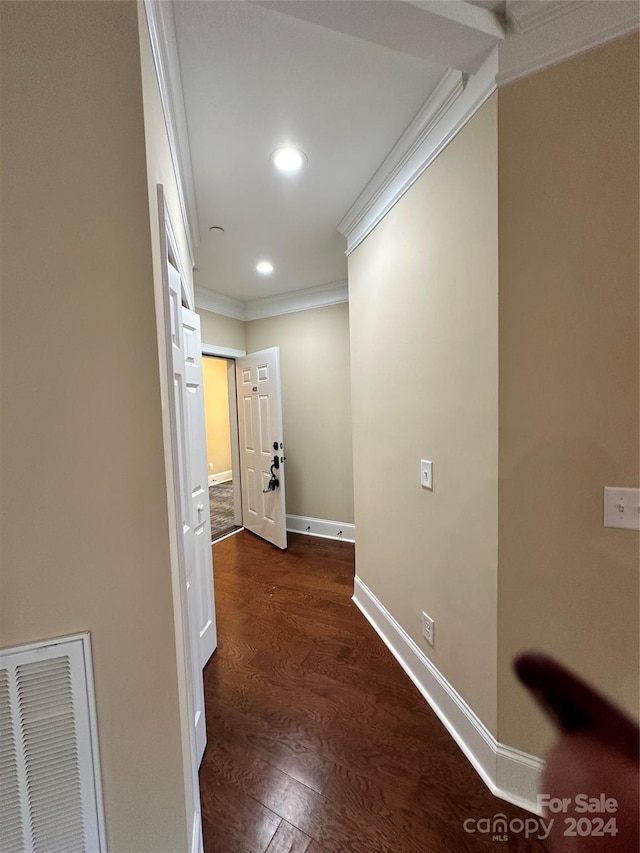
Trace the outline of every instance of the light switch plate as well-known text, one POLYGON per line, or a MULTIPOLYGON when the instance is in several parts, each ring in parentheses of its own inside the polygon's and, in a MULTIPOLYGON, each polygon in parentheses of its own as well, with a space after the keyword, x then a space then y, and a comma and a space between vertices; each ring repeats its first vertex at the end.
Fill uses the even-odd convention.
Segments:
POLYGON ((420 466, 420 480, 422 487, 433 490, 433 464, 431 461, 422 459, 420 466))
POLYGON ((640 489, 628 488, 604 487, 604 527, 640 530, 640 489))

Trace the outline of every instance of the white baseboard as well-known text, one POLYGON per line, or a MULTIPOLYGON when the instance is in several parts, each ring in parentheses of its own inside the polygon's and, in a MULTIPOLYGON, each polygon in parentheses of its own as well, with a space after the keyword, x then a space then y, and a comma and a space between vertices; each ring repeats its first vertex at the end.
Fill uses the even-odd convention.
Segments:
POLYGON ((499 743, 473 711, 360 578, 356 576, 353 600, 409 676, 494 795, 532 812, 537 812, 537 795, 544 762, 536 757, 499 743))
POLYGON ((226 471, 220 472, 208 475, 208 482, 209 486, 220 483, 229 481, 233 479, 233 473, 231 469, 226 471))
POLYGON ((238 526, 237 528, 224 535, 217 538, 212 539, 212 544, 218 544, 226 539, 231 537, 239 533, 245 529, 243 526, 238 526))
POLYGON ((305 534, 316 537, 333 539, 339 541, 355 542, 355 525, 350 523, 345 523, 337 521, 292 515, 286 515, 286 522, 287 531, 305 534))

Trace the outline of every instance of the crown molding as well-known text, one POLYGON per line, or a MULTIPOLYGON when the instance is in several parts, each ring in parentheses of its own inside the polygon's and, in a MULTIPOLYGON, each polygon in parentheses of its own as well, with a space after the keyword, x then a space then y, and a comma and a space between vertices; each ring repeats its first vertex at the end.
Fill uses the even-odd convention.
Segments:
POLYGON ((202 309, 228 317, 239 320, 245 321, 245 303, 238 299, 226 296, 204 288, 195 287, 195 304, 196 308, 202 309))
POLYGON ((180 204, 192 265, 196 265, 194 251, 199 244, 199 230, 187 124, 172 3, 161 0, 144 0, 144 7, 156 73, 180 204))
POLYGON ((540 0, 520 0, 515 3, 511 2, 507 4, 506 16, 513 30, 520 33, 524 33, 537 28, 567 14, 575 11, 578 7, 586 5, 589 0, 554 0, 554 2, 540 2, 540 0))
POLYGON ((243 321, 248 321, 334 305, 348 302, 348 286, 346 280, 312 287, 274 296, 243 301, 233 297, 226 296, 204 288, 195 288, 195 307, 243 321))
MULTIPOLYGON (((499 86, 503 86, 638 30, 640 23, 638 2, 600 2, 560 3, 562 11, 555 15, 549 13, 544 20, 524 32, 508 36, 499 48, 499 70, 497 81, 499 86)), ((536 20, 542 17, 541 13, 536 16, 536 20)), ((553 4, 535 4, 540 5, 557 5, 553 4)))
POLYGON ((447 73, 339 224, 338 229, 347 239, 347 256, 359 245, 496 89, 498 85, 503 85, 637 30, 639 25, 637 2, 589 2, 559 0, 553 3, 531 3, 514 20, 520 32, 509 35, 487 58, 475 75, 465 76, 453 70, 447 73))
POLYGON ((342 281, 309 288, 271 297, 267 297, 248 301, 245 305, 245 320, 253 320, 333 305, 348 302, 348 286, 346 281, 342 281))
POLYGON ((466 76, 455 70, 448 71, 340 223, 337 228, 347 239, 347 256, 359 245, 496 89, 496 77, 498 69, 498 48, 494 48, 475 75, 466 76))
POLYGON ((412 159, 418 154, 427 137, 451 105, 461 94, 464 88, 463 74, 456 70, 450 70, 444 76, 392 149, 349 210, 338 225, 338 231, 346 237, 348 242, 347 253, 351 250, 350 241, 352 235, 356 235, 373 218, 378 222, 395 201, 391 201, 402 187, 405 174, 409 177, 411 172, 412 159))

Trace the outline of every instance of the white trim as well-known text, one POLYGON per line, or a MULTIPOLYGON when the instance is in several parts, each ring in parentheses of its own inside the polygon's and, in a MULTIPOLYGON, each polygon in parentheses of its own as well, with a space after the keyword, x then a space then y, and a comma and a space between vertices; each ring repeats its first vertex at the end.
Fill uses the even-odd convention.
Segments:
POLYGON ((233 474, 231 469, 213 474, 208 474, 208 486, 216 485, 222 483, 227 482, 233 479, 233 474))
POLYGON ((229 297, 200 287, 195 287, 195 307, 206 310, 228 317, 244 321, 245 319, 245 303, 238 299, 233 297, 229 297))
POLYGON ((203 355, 214 356, 224 358, 237 358, 245 356, 247 351, 238 349, 223 347, 211 344, 202 343, 201 347, 203 355))
POLYGON ((245 317, 247 321, 334 305, 348 302, 348 286, 346 281, 341 281, 308 288, 274 296, 250 300, 245 303, 245 317))
POLYGON ((82 640, 83 658, 87 692, 87 702, 89 717, 89 730, 94 767, 95 805, 98 821, 98 826, 100 850, 107 851, 104 805, 99 748, 97 713, 95 694, 95 684, 93 670, 91 638, 89 631, 67 638, 71 640, 82 640))
POLYGON ((241 476, 239 436, 238 405, 237 394, 236 361, 227 361, 227 370, 230 434, 232 471, 238 475, 233 478, 234 516, 234 523, 241 527, 243 522, 241 476))
POLYGON ((236 529, 229 532, 222 536, 216 538, 212 538, 212 544, 216 544, 239 533, 245 529, 243 526, 238 526, 236 529))
POLYGON ((541 779, 544 768, 544 761, 537 757, 496 741, 495 745, 496 757, 496 774, 494 794, 506 800, 536 813, 541 813, 537 803, 537 795, 540 788, 541 779))
POLYGON ((347 238, 347 256, 359 245, 462 128, 495 90, 498 67, 498 48, 494 48, 476 74, 466 78, 458 71, 448 71, 437 87, 338 226, 338 230, 347 238))
POLYGON ((199 230, 187 124, 172 4, 158 0, 144 0, 144 7, 156 73, 180 204, 192 266, 195 264, 194 251, 199 244, 199 230))
POLYGON ((355 525, 351 523, 347 523, 310 517, 305 517, 287 514, 286 519, 287 531, 304 534, 320 538, 326 538, 340 541, 355 542, 355 525))
POLYGON ((524 809, 537 812, 536 798, 541 774, 544 764, 539 758, 499 743, 470 707, 360 578, 356 576, 353 600, 373 627, 434 711, 493 794, 524 809))
POLYGON ((248 321, 334 305, 348 302, 348 281, 339 281, 267 297, 244 301, 199 287, 195 289, 195 303, 198 308, 243 321, 248 321))
POLYGON ((562 15, 552 26, 538 26, 522 34, 507 38, 500 48, 500 69, 497 79, 499 87, 503 86, 629 34, 637 31, 640 25, 637 3, 608 3, 586 2, 562 15))
POLYGON ((580 6, 586 4, 587 0, 579 2, 572 0, 554 0, 554 2, 541 2, 537 0, 532 0, 528 2, 509 3, 506 9, 506 16, 512 28, 521 34, 545 25, 558 18, 575 11, 580 6))
MULTIPOLYGON (((393 181, 402 175, 412 157, 454 101, 462 94, 464 87, 464 79, 462 73, 456 70, 448 70, 432 93, 403 133, 350 209, 338 225, 338 230, 349 239, 353 232, 375 214, 375 210, 382 205, 386 212, 393 203, 393 181), (391 195, 385 204, 390 189, 391 195)), ((382 217, 378 215, 376 222, 382 217)))

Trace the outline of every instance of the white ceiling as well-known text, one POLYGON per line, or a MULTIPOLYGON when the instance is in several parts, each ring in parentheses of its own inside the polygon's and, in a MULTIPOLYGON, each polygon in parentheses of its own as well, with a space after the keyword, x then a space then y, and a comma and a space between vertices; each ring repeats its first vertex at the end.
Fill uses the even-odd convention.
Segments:
POLYGON ((223 295, 217 304, 234 304, 230 316, 242 316, 247 304, 272 303, 275 296, 316 288, 301 299, 308 308, 322 286, 346 280, 346 241, 336 228, 367 187, 372 177, 408 127, 445 76, 461 72, 471 80, 493 48, 500 42, 500 85, 637 28, 637 1, 527 0, 297 0, 254 2, 243 0, 182 0, 172 3, 179 68, 177 87, 183 94, 193 183, 186 178, 190 212, 194 195, 200 234, 191 234, 195 249, 195 287, 203 296, 223 295), (282 176, 271 167, 269 155, 284 143, 299 146, 308 154, 308 167, 297 176, 282 176), (259 276, 254 265, 266 258, 276 267, 271 277, 259 276), (212 226, 222 226, 224 233, 208 230, 212 226))
MULTIPOLYGON (((316 0, 311 3, 193 2, 187 0, 173 4, 200 231, 200 244, 196 252, 195 286, 247 301, 346 279, 345 239, 336 231, 339 222, 447 70, 446 62, 426 60, 427 40, 416 37, 416 18, 427 22, 426 12, 408 3, 365 2, 316 0), (270 152, 287 142, 302 147, 310 161, 302 174, 287 177, 275 172, 269 161, 270 152), (262 258, 270 259, 276 269, 270 277, 260 276, 253 267, 262 258), (310 17, 352 32, 364 32, 371 41, 299 17, 310 17), (208 231, 214 224, 224 227, 224 234, 208 231), (379 43, 390 40, 401 50, 379 43)), ((496 42, 490 38, 472 50, 486 54, 496 42)))

